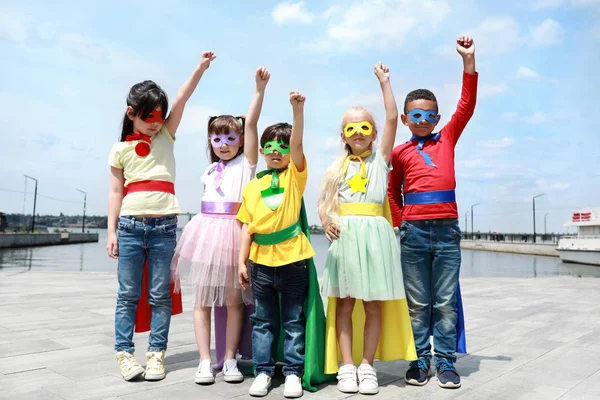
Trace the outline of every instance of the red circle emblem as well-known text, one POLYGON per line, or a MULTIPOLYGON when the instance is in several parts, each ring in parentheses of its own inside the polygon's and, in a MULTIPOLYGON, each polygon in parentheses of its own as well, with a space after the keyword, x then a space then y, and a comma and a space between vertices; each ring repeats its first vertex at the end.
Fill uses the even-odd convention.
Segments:
POLYGON ((143 157, 147 156, 150 152, 150 146, 148 143, 144 142, 139 142, 135 147, 135 151, 138 156, 143 157))

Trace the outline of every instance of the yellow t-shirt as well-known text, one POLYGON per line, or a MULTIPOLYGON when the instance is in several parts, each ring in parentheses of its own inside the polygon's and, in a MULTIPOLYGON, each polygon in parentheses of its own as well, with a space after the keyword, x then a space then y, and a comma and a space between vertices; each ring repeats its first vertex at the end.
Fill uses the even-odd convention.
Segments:
MULTIPOLYGON (((301 202, 307 180, 307 173, 306 160, 304 170, 300 173, 291 160, 288 168, 279 175, 279 186, 284 189, 282 204, 275 210, 268 208, 262 200, 261 191, 270 187, 272 175, 268 174, 260 178, 256 178, 249 182, 242 193, 242 204, 236 218, 243 223, 248 224, 248 234, 256 233, 263 234, 272 233, 286 228, 297 222, 300 217, 301 202)), ((249 258, 255 263, 267 266, 276 267, 285 265, 313 257, 315 253, 307 237, 303 233, 284 242, 273 245, 259 245, 253 242, 251 246, 249 258)))
MULTIPOLYGON (((123 170, 126 188, 130 183, 147 180, 160 180, 174 183, 176 176, 176 168, 174 154, 174 140, 164 124, 160 131, 152 137, 150 153, 145 157, 138 156, 134 150, 139 141, 119 142, 113 145, 109 157, 109 165, 123 170)), ((122 216, 147 215, 168 215, 181 213, 176 197, 172 193, 158 192, 133 192, 123 198, 120 214, 122 216)))

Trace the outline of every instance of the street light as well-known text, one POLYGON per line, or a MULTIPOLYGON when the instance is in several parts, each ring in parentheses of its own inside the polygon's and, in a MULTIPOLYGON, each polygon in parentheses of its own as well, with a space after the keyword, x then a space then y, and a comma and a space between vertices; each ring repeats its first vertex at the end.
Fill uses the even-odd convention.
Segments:
POLYGON ((84 194, 84 201, 83 216, 82 229, 82 233, 84 233, 85 221, 86 203, 87 193, 84 191, 79 189, 75 189, 78 191, 84 194))
POLYGON ((468 232, 468 220, 467 220, 469 212, 467 211, 465 214, 465 224, 464 231, 466 235, 468 232))
POLYGON ((473 208, 482 203, 477 203, 471 206, 471 224, 472 238, 474 241, 474 232, 473 215, 473 208))
POLYGON ((547 212, 544 216, 544 234, 546 237, 547 233, 547 227, 546 223, 547 219, 546 218, 548 214, 547 212))
POLYGON ((35 219, 36 204, 37 196, 37 192, 38 180, 34 178, 24 174, 25 177, 29 179, 31 179, 35 181, 34 200, 33 211, 32 218, 31 233, 34 233, 35 219))
POLYGON ((533 243, 536 243, 536 220, 535 215, 536 217, 535 206, 535 199, 544 195, 546 195, 543 193, 536 196, 534 196, 532 201, 533 203, 533 243))

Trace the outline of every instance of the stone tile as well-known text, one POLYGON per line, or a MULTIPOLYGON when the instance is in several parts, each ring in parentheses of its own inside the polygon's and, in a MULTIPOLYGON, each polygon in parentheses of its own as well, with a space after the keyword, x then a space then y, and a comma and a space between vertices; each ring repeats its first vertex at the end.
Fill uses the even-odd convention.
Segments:
POLYGON ((28 392, 19 394, 5 394, 7 393, 0 394, 0 399, 3 400, 60 400, 64 400, 63 398, 57 395, 52 393, 45 390, 36 390, 28 392))
POLYGON ((2 358, 28 354, 39 353, 57 350, 65 349, 68 347, 51 340, 25 340, 12 343, 0 344, 0 361, 2 358))
POLYGON ((93 378, 77 382, 57 385, 47 388, 47 390, 63 399, 67 400, 88 399, 86 400, 103 399, 109 397, 121 396, 138 392, 143 390, 142 386, 146 386, 144 381, 135 381, 127 382, 120 378, 112 376, 98 376, 93 378))
POLYGON ((0 363, 0 373, 5 374, 30 370, 77 361, 81 363, 90 362, 94 361, 99 356, 106 354, 106 346, 96 345, 81 348, 60 350, 41 353, 23 355, 6 358, 0 363))
POLYGON ((73 382, 73 381, 48 369, 43 368, 41 369, 6 375, 0 375, 0 386, 2 389, 2 394, 10 394, 15 395, 39 390, 45 387, 60 384, 68 384, 73 382))
POLYGON ((218 394, 211 392, 200 386, 196 386, 196 387, 182 383, 178 383, 139 392, 120 396, 117 399, 132 400, 165 399, 190 400, 206 399, 217 400, 226 399, 230 397, 224 397, 218 394))

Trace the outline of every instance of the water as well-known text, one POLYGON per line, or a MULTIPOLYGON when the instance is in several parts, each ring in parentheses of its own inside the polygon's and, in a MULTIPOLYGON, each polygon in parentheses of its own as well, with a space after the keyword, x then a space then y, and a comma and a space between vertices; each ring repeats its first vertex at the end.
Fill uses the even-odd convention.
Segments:
MULTIPOLYGON (((107 230, 99 229, 99 243, 78 244, 16 249, 10 249, 0 250, 0 270, 5 272, 40 271, 74 271, 97 272, 116 272, 118 262, 108 257, 105 249, 107 230)), ((600 267, 566 263, 562 263, 558 257, 549 257, 467 250, 463 250, 462 257, 461 277, 505 277, 528 278, 563 275, 579 277, 600 277, 600 267)), ((328 245, 326 238, 321 235, 312 235, 312 243, 316 253, 315 262, 320 275, 325 263, 328 245)))

